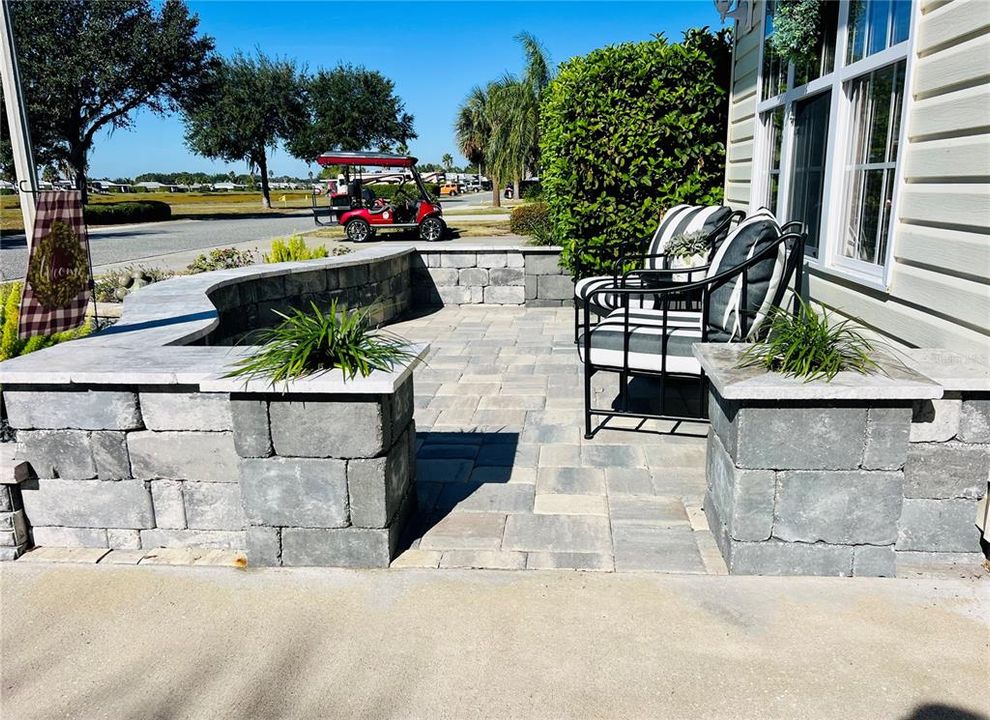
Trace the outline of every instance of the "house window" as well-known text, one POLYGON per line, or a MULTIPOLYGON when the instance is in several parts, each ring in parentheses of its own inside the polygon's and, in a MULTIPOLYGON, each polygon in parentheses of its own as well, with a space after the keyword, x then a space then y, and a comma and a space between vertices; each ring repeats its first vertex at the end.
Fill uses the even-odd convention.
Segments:
POLYGON ((819 257, 820 226, 827 154, 831 92, 826 92, 794 104, 794 115, 793 164, 789 206, 790 214, 788 219, 802 222, 808 237, 806 251, 812 257, 819 257))
POLYGON ((801 221, 809 237, 805 252, 813 262, 875 287, 885 288, 886 266, 894 236, 895 190, 898 180, 898 145, 901 132, 912 13, 915 8, 911 0, 844 0, 822 3, 822 33, 817 44, 817 60, 802 67, 780 61, 766 40, 772 36, 774 11, 778 3, 767 0, 764 18, 760 87, 762 91, 757 107, 759 120, 752 209, 765 204, 783 221, 801 221))
POLYGON ((904 82, 905 62, 901 61, 854 80, 849 85, 853 125, 852 139, 846 173, 847 200, 845 204, 846 220, 843 224, 845 235, 841 250, 843 256, 874 264, 883 264, 886 253, 895 180, 904 82))
POLYGON ((911 0, 851 0, 849 7, 849 37, 847 55, 847 64, 851 64, 906 40, 909 33, 911 0))

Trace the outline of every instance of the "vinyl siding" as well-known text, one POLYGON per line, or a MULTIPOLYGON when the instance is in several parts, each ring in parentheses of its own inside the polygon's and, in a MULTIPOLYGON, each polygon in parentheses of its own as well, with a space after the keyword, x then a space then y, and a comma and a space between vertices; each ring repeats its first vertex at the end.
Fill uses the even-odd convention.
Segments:
MULTIPOLYGON (((753 170, 755 117, 758 98, 758 70, 760 54, 760 22, 755 20, 753 30, 742 35, 737 31, 734 35, 732 84, 730 101, 725 190, 725 203, 736 209, 748 210, 750 203, 750 189, 753 170)), ((754 17, 759 18, 763 10, 761 2, 754 9, 754 17)))
MULTIPOLYGON (((899 157, 905 180, 895 201, 897 218, 892 231, 893 255, 888 292, 879 292, 829 273, 827 269, 810 269, 808 287, 811 298, 841 314, 852 316, 896 342, 908 346, 948 348, 990 360, 990 66, 990 3, 985 0, 918 0, 921 15, 916 19, 907 114, 907 137, 899 157)), ((749 85, 734 80, 730 121, 726 197, 733 206, 749 210, 759 204, 750 195, 750 181, 742 175, 746 168, 761 170, 763 162, 754 163, 752 129, 755 119, 758 51, 737 55, 736 78, 748 78, 749 85)), ((754 38, 759 42, 759 26, 739 39, 740 46, 754 38)), ((763 13, 762 1, 754 11, 763 13)))

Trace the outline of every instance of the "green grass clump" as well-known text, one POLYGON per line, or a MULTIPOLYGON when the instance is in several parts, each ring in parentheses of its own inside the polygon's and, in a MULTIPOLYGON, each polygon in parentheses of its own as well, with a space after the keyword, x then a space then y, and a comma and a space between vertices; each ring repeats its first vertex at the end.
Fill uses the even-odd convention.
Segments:
POLYGON ((22 288, 22 283, 18 281, 0 285, 0 361, 27 354, 60 343, 88 335, 92 330, 92 322, 88 320, 80 327, 51 335, 36 336, 26 339, 18 338, 19 307, 22 288))
POLYGON ((849 370, 868 375, 880 368, 873 358, 874 347, 848 319, 833 325, 827 313, 819 314, 798 296, 799 309, 795 315, 780 307, 773 308, 766 319, 768 329, 765 336, 748 347, 741 356, 739 367, 760 366, 770 371, 782 373, 787 376, 804 378, 806 382, 821 379, 829 382, 840 372, 849 370))
POLYGON ((272 263, 309 260, 329 257, 329 252, 325 245, 319 245, 311 248, 307 246, 304 238, 300 235, 294 235, 286 239, 278 238, 273 240, 270 252, 263 257, 265 263, 272 263))
POLYGON ((390 370, 398 363, 413 357, 405 340, 389 333, 372 329, 366 313, 351 310, 334 300, 326 313, 313 302, 309 312, 294 308, 289 315, 276 312, 283 321, 273 328, 258 330, 245 341, 261 345, 255 353, 234 363, 233 369, 225 376, 268 380, 272 386, 318 372, 340 368, 348 381, 358 374, 366 378, 373 370, 390 370))
POLYGON ((255 262, 255 257, 253 252, 249 250, 239 250, 233 247, 226 248, 215 248, 208 253, 200 254, 187 268, 188 274, 195 274, 217 270, 238 268, 250 265, 255 262))

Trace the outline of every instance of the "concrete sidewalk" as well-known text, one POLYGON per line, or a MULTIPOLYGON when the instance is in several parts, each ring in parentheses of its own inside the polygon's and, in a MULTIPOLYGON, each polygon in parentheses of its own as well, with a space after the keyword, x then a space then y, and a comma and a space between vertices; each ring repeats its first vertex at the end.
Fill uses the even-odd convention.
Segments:
POLYGON ((907 580, 619 575, 568 572, 249 570, 219 568, 94 566, 9 563, 0 566, 1 717, 6 718, 366 718, 581 717, 618 718, 953 718, 961 720, 986 717, 988 584, 976 579, 907 580))

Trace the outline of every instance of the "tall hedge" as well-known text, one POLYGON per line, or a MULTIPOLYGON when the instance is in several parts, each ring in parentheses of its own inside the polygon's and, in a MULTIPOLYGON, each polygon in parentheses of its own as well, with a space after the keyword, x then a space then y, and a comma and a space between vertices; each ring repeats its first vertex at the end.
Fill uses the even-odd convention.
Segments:
POLYGON ((663 211, 677 203, 714 204, 722 202, 731 46, 726 32, 713 35, 704 29, 688 31, 682 43, 671 43, 661 36, 651 41, 605 47, 565 62, 547 90, 541 113, 542 183, 555 238, 563 247, 563 262, 573 272, 587 275, 610 267, 621 240, 651 236, 663 211))

